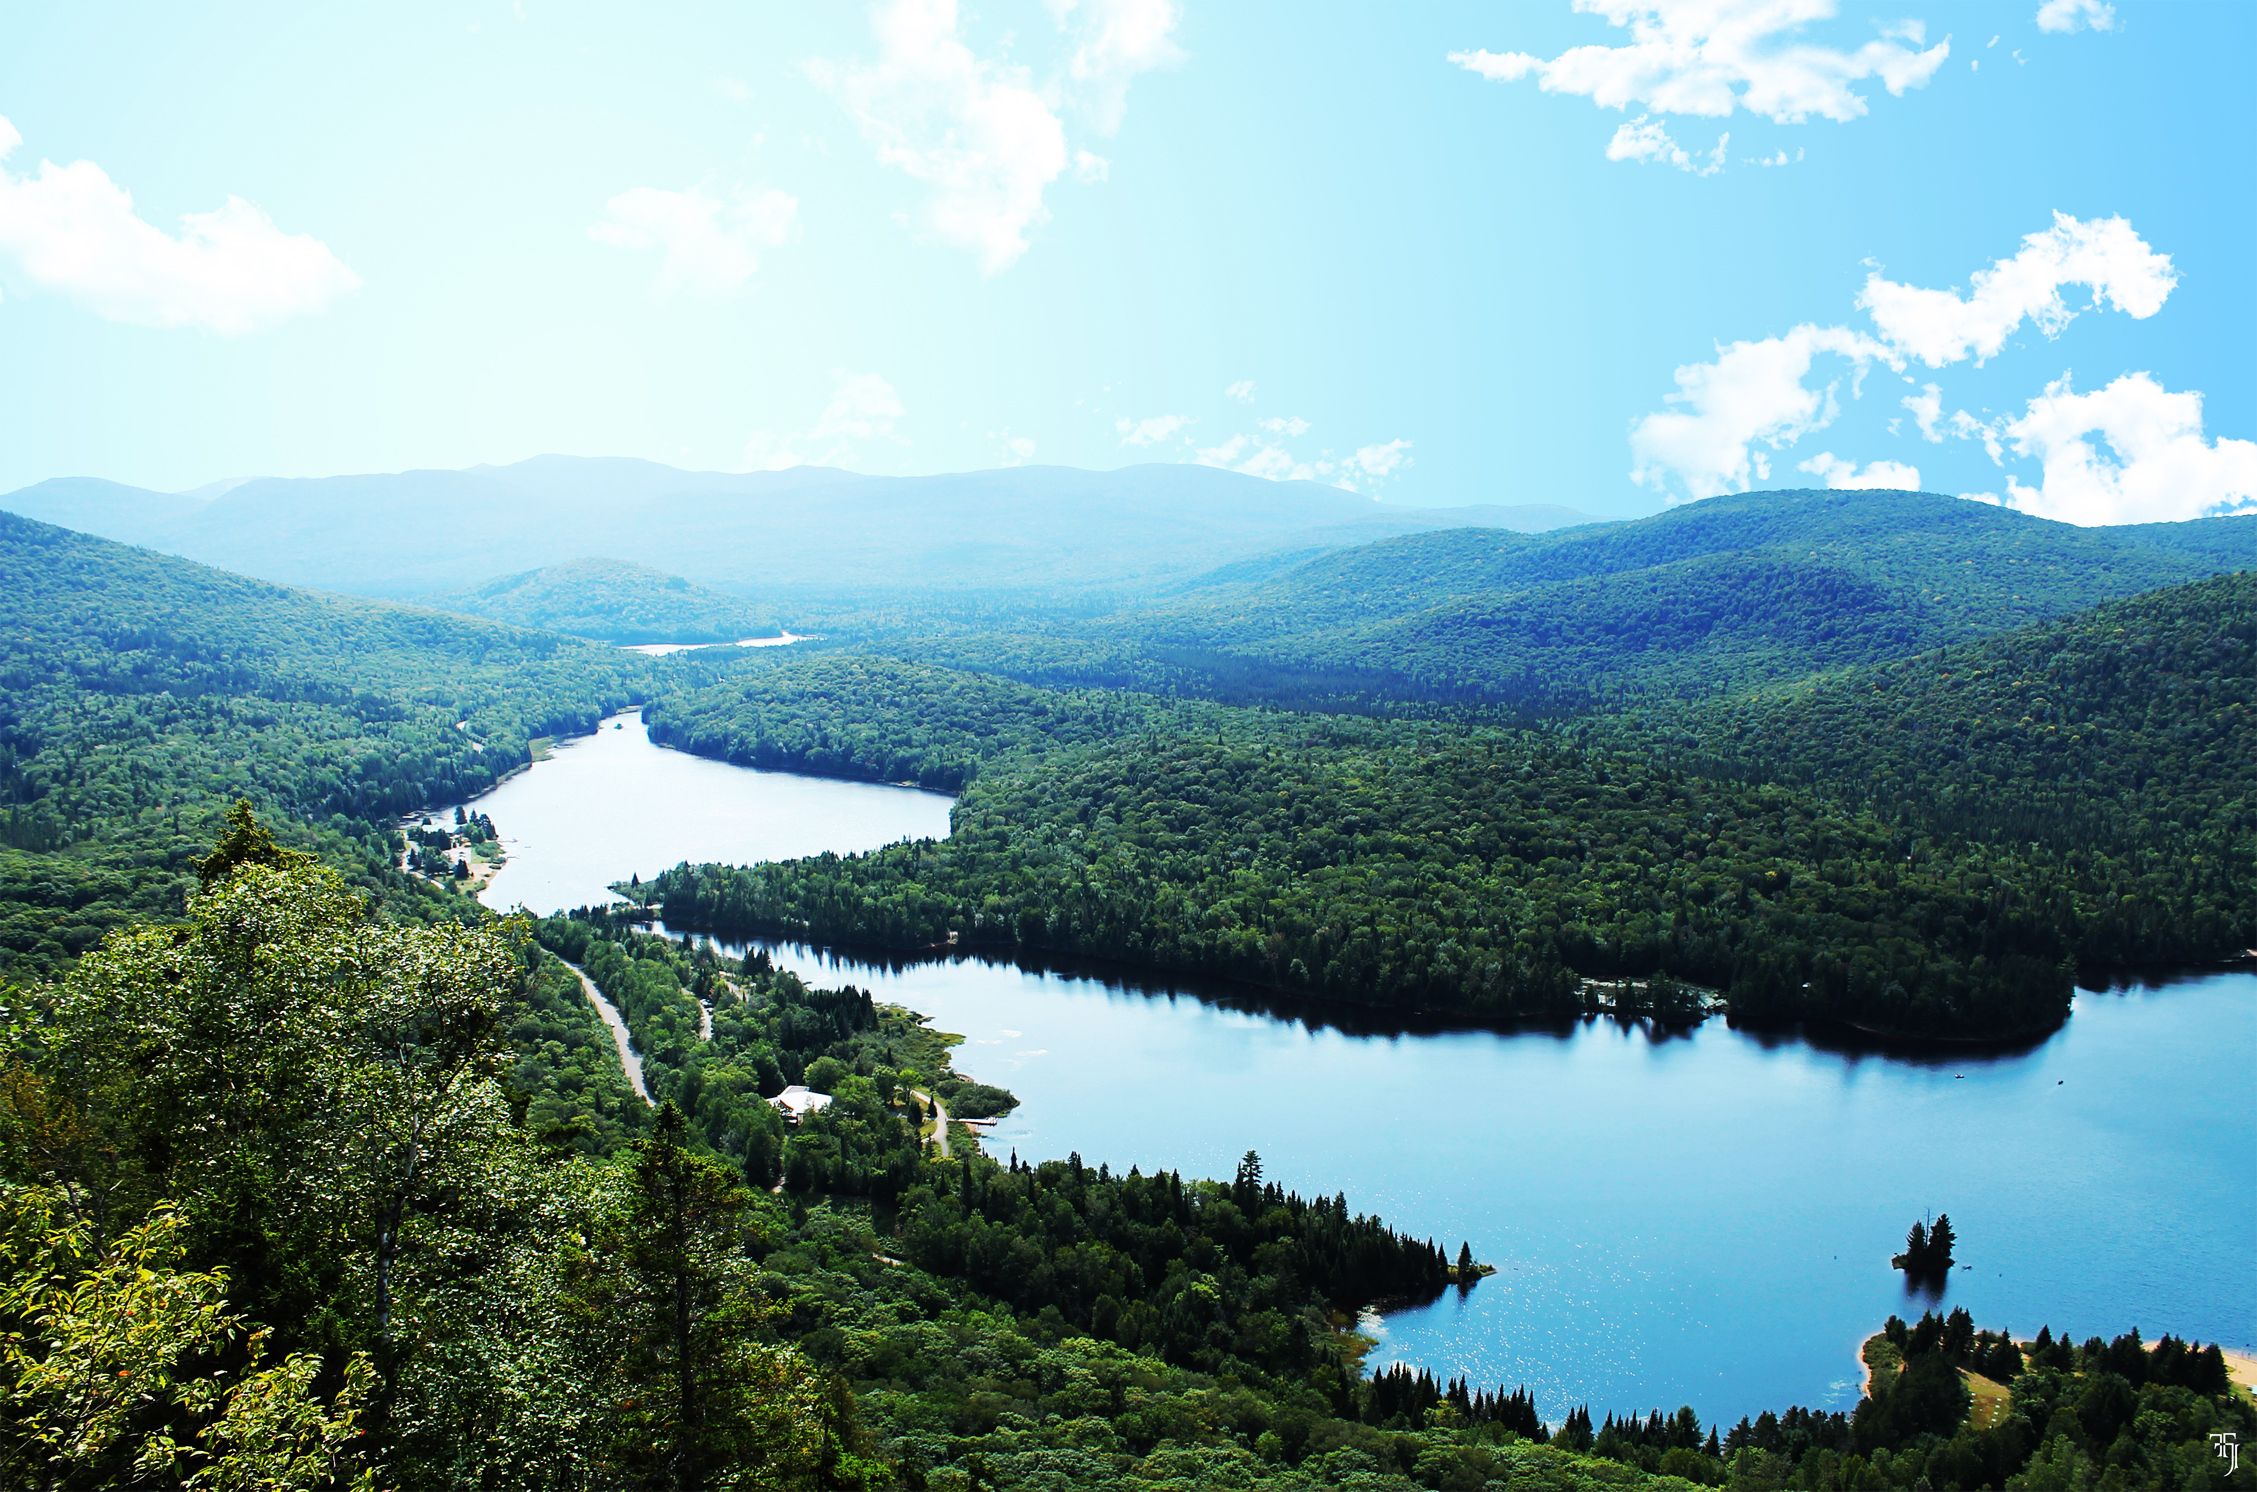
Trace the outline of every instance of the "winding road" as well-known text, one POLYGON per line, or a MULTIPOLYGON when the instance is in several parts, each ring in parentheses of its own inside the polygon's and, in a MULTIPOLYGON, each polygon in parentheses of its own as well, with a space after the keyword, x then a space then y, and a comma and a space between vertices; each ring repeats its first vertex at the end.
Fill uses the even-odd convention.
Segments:
POLYGON ((578 978, 586 997, 610 1032, 624 1073, 634 1092, 648 1105, 654 1105, 645 1081, 642 1060, 634 1048, 629 1031, 619 1010, 601 992, 587 973, 577 965, 560 959, 578 978))

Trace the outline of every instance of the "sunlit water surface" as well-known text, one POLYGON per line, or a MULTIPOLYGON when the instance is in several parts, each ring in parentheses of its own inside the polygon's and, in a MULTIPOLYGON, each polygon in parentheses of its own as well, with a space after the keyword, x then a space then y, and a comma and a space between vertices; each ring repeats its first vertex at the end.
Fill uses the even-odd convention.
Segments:
POLYGON ((480 896, 497 910, 522 906, 543 914, 611 900, 611 883, 655 874, 684 861, 742 863, 836 851, 869 850, 903 838, 946 836, 951 798, 914 789, 744 768, 659 747, 649 740, 637 711, 608 719, 595 734, 561 743, 544 759, 480 797, 471 806, 493 818, 507 859, 480 896))

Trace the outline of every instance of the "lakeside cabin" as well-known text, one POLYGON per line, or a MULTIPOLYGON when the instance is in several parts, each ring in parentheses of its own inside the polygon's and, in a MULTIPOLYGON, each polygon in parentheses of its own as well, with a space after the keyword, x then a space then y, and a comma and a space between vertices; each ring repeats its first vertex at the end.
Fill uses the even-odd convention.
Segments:
POLYGON ((834 1102, 833 1095, 813 1090, 803 1085, 795 1084, 786 1087, 770 1101, 776 1107, 795 1125, 809 1115, 829 1107, 834 1102))

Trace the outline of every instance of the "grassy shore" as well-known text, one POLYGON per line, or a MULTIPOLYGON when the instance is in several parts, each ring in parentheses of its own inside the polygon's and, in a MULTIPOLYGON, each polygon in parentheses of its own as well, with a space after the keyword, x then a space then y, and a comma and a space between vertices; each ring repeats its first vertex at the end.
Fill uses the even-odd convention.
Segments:
MULTIPOLYGON (((1977 1430, 1990 1429, 2004 1419, 2011 1406, 2011 1393, 2008 1386, 1961 1367, 1960 1373, 1970 1392, 1969 1422, 1977 1430)), ((1881 1333, 1864 1340, 1860 1350, 1862 1395, 1870 1398, 1876 1379, 1891 1380, 1904 1369, 1900 1350, 1881 1333)))

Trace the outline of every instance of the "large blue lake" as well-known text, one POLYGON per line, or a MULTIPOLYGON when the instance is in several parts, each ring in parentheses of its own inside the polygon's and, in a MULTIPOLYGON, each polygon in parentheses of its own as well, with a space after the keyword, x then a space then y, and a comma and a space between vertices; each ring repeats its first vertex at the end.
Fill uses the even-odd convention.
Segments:
MULTIPOLYGON (((2132 1326, 2257 1347, 2257 1112, 2247 1098, 2257 1054, 2257 975, 2240 971, 2080 996, 2064 1030, 2013 1055, 1891 1056, 1747 1035, 1717 1020, 1675 1037, 1599 1020, 1543 1032, 1372 1035, 1204 1000, 1156 981, 1032 970, 976 958, 885 967, 790 944, 768 946, 809 980, 857 983, 963 1036, 959 1068, 1012 1089, 1023 1102, 989 1139, 995 1151, 1228 1175, 1244 1150, 1259 1150, 1269 1176, 1302 1191, 1334 1192, 1454 1251, 1461 1238, 1500 1272, 1471 1290, 1384 1318, 1375 1358, 1535 1391, 1548 1419, 1581 1401, 1600 1411, 1691 1405, 1712 1420, 1798 1403, 1847 1409, 1858 1397, 1855 1346, 1889 1314, 1919 1311, 1886 1261, 1916 1217, 1948 1210, 1962 1243, 1943 1302, 1966 1305, 1982 1325, 2109 1335, 2132 1326)), ((732 768, 652 747, 634 721, 564 749, 483 799, 513 853, 488 900, 546 911, 600 899, 608 881, 691 858, 744 861, 946 832, 946 800, 935 795, 732 768)))

